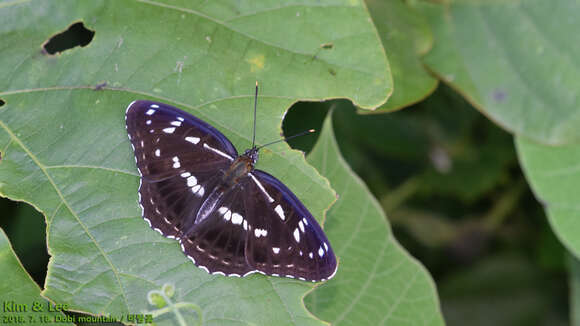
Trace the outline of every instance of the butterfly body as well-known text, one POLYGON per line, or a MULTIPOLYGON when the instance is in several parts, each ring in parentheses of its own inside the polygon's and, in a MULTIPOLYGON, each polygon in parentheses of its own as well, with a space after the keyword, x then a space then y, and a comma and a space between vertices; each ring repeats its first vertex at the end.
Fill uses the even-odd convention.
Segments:
POLYGON ((186 112, 162 103, 147 101, 135 101, 128 106, 126 114, 126 124, 141 179, 139 194, 143 218, 156 230, 165 236, 179 240, 183 251, 199 267, 211 273, 232 276, 244 276, 255 272, 275 276, 282 276, 304 280, 317 281, 329 279, 336 272, 337 262, 326 236, 312 215, 288 188, 276 178, 265 172, 254 168, 258 158, 258 150, 255 146, 239 155, 231 142, 214 127, 186 112))
MULTIPOLYGON (((252 150, 248 150, 249 154, 247 153, 236 158, 229 169, 227 171, 222 179, 223 184, 228 186, 232 186, 236 184, 240 181, 240 178, 247 177, 249 173, 254 170, 254 166, 257 161, 257 154, 254 160, 250 155, 252 150)), ((257 151, 254 148, 253 151, 257 151)))

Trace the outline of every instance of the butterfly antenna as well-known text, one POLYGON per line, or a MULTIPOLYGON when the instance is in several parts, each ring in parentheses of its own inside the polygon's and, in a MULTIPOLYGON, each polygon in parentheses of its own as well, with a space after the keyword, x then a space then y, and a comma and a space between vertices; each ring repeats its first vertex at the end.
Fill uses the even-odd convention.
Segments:
POLYGON ((256 81, 255 95, 254 108, 254 113, 253 132, 252 147, 250 148, 255 148, 255 144, 256 128, 256 117, 257 107, 258 89, 258 81, 256 81))
POLYGON ((280 142, 285 141, 301 136, 315 132, 315 129, 309 129, 311 130, 304 131, 300 133, 296 134, 292 136, 286 137, 282 139, 277 140, 257 147, 257 151, 258 150, 266 146, 267 146, 280 142))

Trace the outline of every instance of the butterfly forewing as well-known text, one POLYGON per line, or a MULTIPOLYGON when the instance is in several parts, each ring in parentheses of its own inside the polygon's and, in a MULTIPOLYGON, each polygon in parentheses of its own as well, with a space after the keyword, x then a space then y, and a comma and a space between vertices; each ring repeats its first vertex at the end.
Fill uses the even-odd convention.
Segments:
POLYGON ((128 134, 134 149, 137 166, 141 175, 140 198, 144 218, 156 229, 166 236, 179 237, 182 230, 193 223, 198 209, 209 194, 208 189, 212 189, 219 180, 219 174, 228 167, 237 155, 235 148, 223 134, 204 122, 183 111, 161 103, 146 101, 135 101, 129 105, 126 114, 126 123, 128 134))
POLYGON ((133 146, 138 167, 143 178, 152 181, 161 180, 179 173, 188 172, 187 167, 194 167, 198 171, 211 173, 223 168, 227 168, 238 154, 235 148, 227 138, 213 127, 188 113, 164 104, 148 101, 134 101, 128 108, 126 114, 126 121, 129 137, 133 146))
POLYGON ((335 256, 326 237, 316 221, 306 208, 286 186, 274 177, 265 172, 255 169, 245 181, 247 195, 245 199, 247 215, 251 217, 251 229, 248 233, 248 239, 246 245, 246 258, 249 264, 259 271, 268 275, 292 277, 304 280, 317 281, 328 279, 334 275, 337 265, 335 256))
POLYGON ((242 276, 256 272, 276 276, 283 276, 313 281, 326 280, 333 276, 337 267, 336 258, 324 233, 312 215, 288 188, 274 177, 262 171, 253 169, 257 155, 257 149, 253 148, 240 157, 229 140, 215 128, 190 114, 165 104, 148 101, 135 101, 129 105, 126 114, 126 126, 141 177, 139 192, 143 216, 151 226, 167 237, 179 238, 183 251, 199 266, 211 273, 242 276))

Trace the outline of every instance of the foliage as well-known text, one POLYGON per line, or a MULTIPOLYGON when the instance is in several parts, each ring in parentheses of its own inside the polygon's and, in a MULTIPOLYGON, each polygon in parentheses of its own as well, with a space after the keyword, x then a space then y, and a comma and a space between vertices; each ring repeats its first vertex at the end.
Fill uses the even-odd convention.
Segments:
POLYGON ((102 315, 153 314, 157 325, 193 324, 216 325, 441 325, 532 325, 561 325, 578 322, 579 282, 578 190, 579 127, 577 62, 580 55, 577 1, 387 0, 303 0, 284 5, 271 1, 217 1, 193 2, 180 0, 14 1, 0 1, 0 197, 0 222, 8 237, 0 231, 0 262, 2 299, 20 302, 35 300, 69 305, 67 315, 102 315), (314 127, 319 133, 287 141, 296 151, 283 142, 262 149, 258 165, 288 185, 323 225, 340 261, 337 276, 323 285, 260 275, 239 278, 210 275, 190 264, 175 241, 161 237, 141 219, 137 199, 138 176, 124 126, 124 109, 134 99, 152 99, 177 106, 209 122, 225 134, 240 151, 251 145, 253 120, 253 84, 260 81, 256 142, 261 144, 314 127), (47 270, 43 253, 45 247, 50 257, 47 270))

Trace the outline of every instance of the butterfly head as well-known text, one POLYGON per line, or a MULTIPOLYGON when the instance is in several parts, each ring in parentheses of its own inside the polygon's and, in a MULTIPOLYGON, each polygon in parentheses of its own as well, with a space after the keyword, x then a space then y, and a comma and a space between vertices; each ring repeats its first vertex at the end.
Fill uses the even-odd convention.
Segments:
POLYGON ((260 150, 256 147, 252 147, 254 148, 248 149, 244 152, 243 156, 248 157, 251 161, 253 166, 254 165, 257 163, 259 157, 258 150, 260 150))

